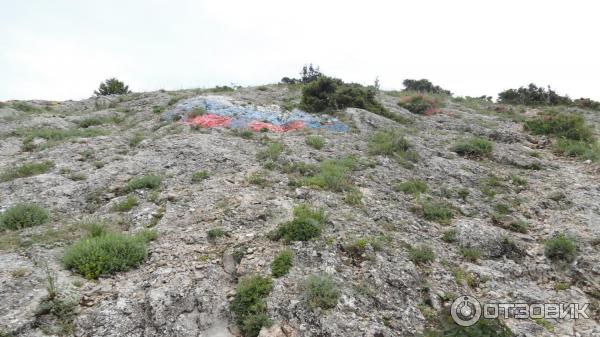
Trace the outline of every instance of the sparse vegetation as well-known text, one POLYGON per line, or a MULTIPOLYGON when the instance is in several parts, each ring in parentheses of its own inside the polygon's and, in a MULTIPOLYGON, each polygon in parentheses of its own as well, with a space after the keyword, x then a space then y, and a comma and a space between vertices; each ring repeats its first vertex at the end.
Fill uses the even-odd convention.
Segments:
POLYGON ((278 240, 282 239, 287 242, 294 241, 307 241, 320 235, 322 230, 322 226, 326 219, 325 212, 321 209, 313 208, 305 203, 294 208, 293 212, 294 218, 293 220, 285 223, 279 224, 276 229, 269 233, 269 237, 273 240, 278 240))
POLYGON ((424 181, 417 179, 411 179, 395 185, 393 188, 397 191, 400 191, 407 194, 417 195, 421 193, 426 193, 428 189, 427 185, 424 181))
POLYGON ((33 326, 41 329, 44 333, 49 335, 70 336, 73 332, 73 322, 76 316, 76 309, 78 302, 76 298, 69 298, 64 294, 58 291, 56 287, 56 276, 49 270, 46 271, 47 287, 47 295, 42 298, 35 312, 35 320, 33 326))
POLYGON ((305 140, 306 144, 318 150, 322 149, 325 145, 325 140, 322 136, 312 135, 314 136, 309 136, 305 138, 305 140))
POLYGON ((273 287, 271 279, 258 275, 241 279, 236 288, 236 293, 230 305, 230 309, 234 314, 236 323, 244 337, 256 337, 263 326, 270 326, 272 320, 268 317, 267 304, 265 299, 270 293, 273 287))
POLYGON ((421 209, 423 216, 426 220, 433 221, 437 222, 441 224, 449 224, 454 216, 452 209, 447 205, 440 202, 435 202, 427 201, 422 203, 421 209))
POLYGON ((223 229, 219 227, 216 228, 208 229, 207 234, 208 239, 213 240, 223 236, 227 235, 227 232, 223 229))
POLYGON ((265 177, 264 173, 260 172, 255 172, 250 175, 249 175, 247 179, 249 184, 256 185, 262 187, 266 187, 270 185, 270 184, 269 180, 265 177))
POLYGON ((547 112, 547 113, 529 120, 524 123, 524 129, 534 134, 541 135, 549 135, 570 140, 589 142, 593 140, 593 132, 592 128, 588 126, 582 116, 574 114, 569 114, 553 112, 547 112))
POLYGON ((338 299, 341 293, 337 285, 329 276, 319 275, 313 275, 308 277, 304 284, 304 288, 308 306, 309 308, 314 309, 318 308, 325 309, 329 309, 333 308, 337 305, 338 299))
POLYGON ((418 265, 426 264, 435 261, 435 254, 432 248, 428 246, 423 245, 418 247, 413 247, 409 249, 409 257, 412 262, 418 265))
POLYGON ((353 188, 350 176, 350 172, 355 168, 355 161, 353 157, 347 157, 347 158, 336 160, 325 160, 319 164, 319 169, 317 173, 304 179, 303 182, 304 185, 315 186, 328 190, 339 192, 345 191, 353 188))
POLYGON ((75 271, 89 279, 96 279, 102 275, 115 273, 121 271, 125 271, 138 265, 146 258, 147 253, 147 249, 146 245, 148 241, 156 237, 156 233, 151 231, 142 231, 135 235, 127 235, 106 230, 96 230, 91 232, 88 236, 76 242, 67 249, 62 259, 64 266, 75 271))
POLYGON ((401 97, 398 103, 399 106, 415 114, 426 115, 431 115, 437 113, 442 105, 440 101, 437 97, 420 93, 409 95, 405 95, 401 97))
POLYGON ((345 202, 350 205, 358 205, 362 204, 362 200, 363 196, 362 192, 358 189, 357 188, 353 188, 346 192, 344 199, 345 202))
POLYGON ((132 147, 136 147, 145 139, 145 135, 141 133, 135 133, 129 140, 129 146, 132 147))
POLYGON ((472 138, 459 141, 452 147, 452 151, 453 151, 462 156, 470 157, 475 158, 479 158, 489 156, 492 152, 493 148, 493 144, 488 140, 482 138, 476 137, 472 137, 472 138))
POLYGON ((460 251, 462 256, 468 261, 472 262, 476 262, 481 256, 481 252, 479 249, 472 247, 462 247, 460 251))
POLYGON ((577 246, 575 241, 573 238, 569 237, 563 233, 561 233, 552 238, 546 241, 545 244, 544 252, 547 258, 554 261, 560 261, 569 263, 575 260, 577 253, 577 246))
POLYGON ((201 182, 209 178, 210 174, 206 171, 202 170, 203 171, 197 171, 193 173, 191 178, 191 182, 196 184, 201 182))
POLYGON ((24 228, 41 225, 47 222, 49 218, 49 213, 43 208, 35 204, 29 203, 19 203, 5 210, 4 212, 0 214, 0 229, 18 230, 24 228))
POLYGON ((451 336, 480 337, 513 337, 515 336, 508 327, 506 327, 499 319, 490 319, 480 318, 475 324, 466 327, 456 324, 453 320, 448 310, 441 313, 438 318, 434 329, 427 329, 424 334, 424 337, 447 337, 451 336))
POLYGON ((281 251, 275 256, 271 265, 271 269, 273 277, 277 278, 283 276, 287 274, 291 268, 293 263, 293 252, 287 249, 281 251))
POLYGON ((93 93, 98 96, 115 95, 119 95, 126 94, 130 93, 129 87, 122 82, 115 78, 110 78, 101 83, 98 90, 93 93))
POLYGON ((261 161, 276 162, 281 154, 283 153, 284 147, 282 143, 276 142, 272 142, 265 148, 257 153, 257 158, 261 161))
POLYGON ((120 212, 126 212, 130 210, 137 205, 137 199, 132 195, 128 195, 125 200, 122 201, 117 203, 113 206, 113 210, 120 212))
POLYGON ((20 165, 7 169, 0 175, 0 182, 4 182, 14 180, 14 179, 28 177, 45 173, 47 172, 55 166, 52 161, 45 161, 43 162, 34 162, 24 163, 20 165))
POLYGON ((146 175, 131 179, 128 183, 125 190, 131 192, 140 189, 156 189, 161 185, 162 178, 156 175, 146 175))
POLYGON ((55 145, 63 141, 75 138, 89 138, 103 135, 106 133, 98 128, 72 129, 58 129, 42 128, 26 129, 20 128, 15 131, 15 135, 23 137, 23 150, 30 151, 41 148, 47 148, 55 145), (45 139, 47 141, 39 145, 34 145, 33 140, 37 138, 45 139))
POLYGON ((444 231, 441 238, 443 242, 451 243, 456 242, 458 238, 458 231, 455 229, 450 229, 445 231, 444 231))
POLYGON ((412 79, 407 79, 402 82, 405 87, 404 91, 412 91, 424 93, 442 94, 450 96, 453 94, 448 90, 446 90, 438 86, 434 85, 429 80, 425 79, 416 80, 412 79))

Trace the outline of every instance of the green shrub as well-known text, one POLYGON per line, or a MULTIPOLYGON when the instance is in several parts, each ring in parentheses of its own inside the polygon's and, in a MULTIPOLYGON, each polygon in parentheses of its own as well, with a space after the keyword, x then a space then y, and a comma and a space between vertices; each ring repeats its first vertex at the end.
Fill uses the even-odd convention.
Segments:
POLYGON ((412 262, 418 265, 426 264, 435 261, 435 254, 432 248, 428 246, 423 246, 417 247, 413 247, 409 249, 409 257, 412 262))
POLYGON ((577 252, 577 246, 575 240, 566 236, 565 234, 561 233, 555 237, 546 241, 545 246, 544 252, 547 258, 554 261, 558 261, 571 262, 575 259, 577 252))
POLYGON ((368 145, 368 149, 370 154, 375 155, 382 155, 391 156, 398 153, 402 153, 408 151, 411 146, 409 142, 400 134, 397 132, 388 131, 386 132, 376 132, 370 139, 368 145))
POLYGON ((422 210, 423 216, 426 220, 433 221, 437 222, 441 224, 449 224, 454 216, 452 209, 445 204, 441 203, 427 201, 422 204, 422 210))
POLYGON ((98 96, 115 95, 119 95, 126 94, 130 93, 128 86, 123 83, 115 78, 110 78, 101 83, 98 90, 93 93, 98 96))
POLYGON ((562 155, 569 157, 576 157, 584 159, 588 159, 596 162, 600 162, 600 143, 596 142, 594 143, 590 143, 583 141, 577 141, 566 139, 558 139, 555 145, 555 152, 562 155))
POLYGON ((291 268, 293 263, 293 253, 289 250, 286 249, 278 253, 273 260, 271 267, 272 275, 277 278, 283 276, 287 274, 291 268))
POLYGON ((460 251, 462 256, 467 260, 471 262, 476 262, 481 256, 481 252, 479 249, 470 247, 462 247, 460 251))
POLYGON ((403 192, 403 193, 416 195, 418 194, 427 192, 428 188, 426 183, 424 181, 416 179, 412 179, 398 184, 394 186, 394 190, 403 192))
POLYGON ((521 233, 526 233, 528 230, 529 226, 527 222, 523 220, 519 219, 512 221, 508 224, 508 229, 521 233))
POLYGON ((305 140, 306 144, 318 150, 321 149, 325 146, 325 140, 322 136, 318 136, 314 135, 315 136, 307 136, 305 140))
POLYGON ((293 212, 294 218, 293 220, 285 223, 279 224, 275 230, 269 233, 269 237, 274 240, 278 240, 282 239, 287 242, 294 241, 307 241, 320 235, 322 230, 322 226, 325 222, 326 218, 325 212, 321 209, 313 208, 306 204, 302 204, 295 207, 293 212))
POLYGON ((477 158, 488 156, 492 153, 493 147, 493 143, 485 139, 474 137, 469 139, 459 141, 452 147, 452 151, 453 151, 462 156, 472 157, 477 158))
POLYGON ((443 242, 452 243, 457 241, 458 231, 455 229, 451 229, 444 231, 441 238, 443 242))
POLYGON ((105 134, 105 132, 97 128, 75 129, 69 129, 65 130, 61 129, 39 128, 33 129, 26 129, 20 128, 15 131, 16 136, 23 137, 23 144, 24 150, 33 150, 39 147, 42 148, 46 148, 67 140, 74 138, 87 138, 99 136, 105 134), (48 141, 36 147, 33 143, 34 138, 42 138, 48 141))
POLYGON ((593 132, 592 128, 588 126, 582 116, 573 114, 557 113, 549 113, 530 119, 524 123, 524 129, 534 134, 541 135, 549 135, 576 141, 582 141, 589 142, 593 140, 593 132))
POLYGON ((265 177, 264 173, 260 172, 254 172, 247 178, 248 182, 248 183, 262 187, 266 187, 270 184, 269 180, 265 177))
POLYGON ((376 113, 381 113, 386 111, 384 107, 376 100, 376 92, 374 87, 365 87, 359 84, 351 83, 345 83, 341 80, 325 76, 320 76, 305 85, 302 90, 301 107, 305 110, 311 112, 325 112, 342 109, 349 107, 361 108, 376 113))
POLYGON ((362 192, 358 189, 357 188, 353 188, 348 191, 345 196, 344 199, 345 202, 350 205, 358 205, 362 204, 362 200, 363 196, 362 192))
POLYGON ((244 130, 240 132, 239 131, 239 136, 242 138, 246 139, 250 139, 254 137, 254 133, 252 131, 248 130, 244 130))
POLYGON ((14 102, 10 105, 16 110, 17 110, 30 113, 33 112, 38 112, 40 109, 31 104, 27 103, 28 102, 16 101, 18 102, 14 102))
POLYGON ((304 284, 304 288, 308 306, 312 309, 320 308, 325 309, 334 308, 337 304, 339 297, 341 293, 336 283, 328 276, 313 275, 308 277, 304 284))
POLYGON ((47 222, 49 218, 49 213, 43 208, 34 204, 28 203, 19 203, 7 209, 2 213, 0 215, 0 228, 14 230, 41 225, 47 222))
POLYGON ((404 108, 414 114, 429 115, 436 113, 441 105, 440 101, 435 97, 418 93, 419 94, 408 95, 401 97, 398 103, 400 107, 404 108))
POLYGON ((431 93, 438 94, 443 94, 451 96, 453 94, 448 90, 446 90, 438 86, 432 84, 429 80, 425 79, 417 80, 411 79, 407 79, 402 82, 405 87, 404 91, 411 91, 431 93))
POLYGON ((47 172, 55 166, 52 161, 46 161, 42 162, 38 162, 24 163, 18 166, 10 168, 4 171, 0 176, 0 182, 4 182, 14 180, 14 179, 28 177, 45 173, 47 172))
POLYGON ((97 279, 99 276, 128 270, 140 264, 147 257, 147 249, 146 245, 147 241, 156 237, 156 232, 151 231, 143 232, 137 235, 128 235, 106 231, 102 231, 91 235, 76 242, 67 249, 63 257, 62 261, 66 268, 74 270, 89 279, 97 279))
POLYGON ((117 203, 113 206, 113 210, 120 212, 126 212, 130 210, 135 206, 137 205, 137 200, 134 196, 130 195, 124 200, 118 203, 117 203))
POLYGON ((505 104, 519 104, 535 106, 538 105, 570 105, 572 102, 568 96, 560 96, 549 87, 547 90, 542 87, 538 87, 533 83, 526 87, 521 87, 517 89, 509 89, 498 94, 498 102, 505 104))
POLYGON ((218 228, 213 228, 207 231, 207 235, 210 240, 213 240, 217 238, 225 236, 227 234, 225 230, 217 227, 218 228))
POLYGON ((200 183, 200 182, 209 178, 209 173, 206 171, 197 171, 192 174, 191 181, 193 183, 200 183))
POLYGON ((128 183, 126 189, 129 192, 140 189, 155 189, 159 187, 161 183, 162 179, 161 177, 154 175, 145 175, 147 176, 142 176, 131 179, 128 183))
POLYGON ((338 192, 349 190, 352 186, 352 182, 350 176, 350 172, 354 169, 355 163, 355 159, 352 157, 348 157, 344 159, 334 160, 326 160, 320 163, 318 173, 304 179, 303 184, 311 186, 317 186, 327 190, 338 192))
POLYGON ((245 337, 256 337, 263 326, 268 326, 272 323, 268 316, 267 305, 265 299, 270 293, 273 287, 271 279, 261 276, 256 275, 241 279, 236 288, 236 293, 230 305, 230 309, 234 315, 236 323, 245 337))
POLYGON ((453 320, 449 312, 443 312, 435 323, 436 327, 433 329, 426 329, 423 337, 448 337, 452 336, 461 337, 513 337, 515 336, 499 319, 489 319, 481 318, 474 324, 467 327, 456 324, 453 320))
POLYGON ((135 133, 129 140, 129 146, 132 147, 137 147, 145 138, 145 136, 141 133, 135 133))
POLYGON ((160 106, 156 105, 152 107, 152 112, 156 114, 160 114, 162 113, 167 109, 163 106, 160 106))
POLYGON ((284 148, 283 144, 282 144, 278 142, 274 142, 270 144, 265 148, 257 153, 257 158, 262 161, 270 161, 275 162, 283 152, 284 148))
POLYGON ((76 122, 79 127, 83 128, 87 128, 91 126, 96 126, 104 124, 104 120, 100 118, 96 117, 89 117, 77 122, 76 122))

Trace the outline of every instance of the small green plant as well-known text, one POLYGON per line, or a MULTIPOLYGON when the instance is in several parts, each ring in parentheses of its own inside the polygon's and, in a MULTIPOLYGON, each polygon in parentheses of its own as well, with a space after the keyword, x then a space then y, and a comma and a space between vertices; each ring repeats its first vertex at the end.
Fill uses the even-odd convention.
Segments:
POLYGON ((588 159, 595 162, 600 162, 600 142, 593 142, 577 141, 566 139, 558 139, 555 144, 555 152, 561 155, 569 157, 575 157, 583 159, 588 159))
POLYGON ((534 134, 541 135, 549 135, 571 140, 589 142, 593 140, 593 129, 586 124, 584 118, 580 115, 549 112, 538 117, 529 120, 524 123, 524 129, 534 134))
POLYGON ((441 238, 443 242, 451 243, 456 242, 458 238, 458 231, 455 229, 450 229, 445 231, 444 231, 441 238))
POLYGON ((150 231, 143 231, 136 235, 128 235, 106 231, 97 231, 76 242, 67 249, 62 259, 64 266, 77 272, 89 279, 96 279, 100 276, 106 274, 113 274, 120 271, 125 271, 138 265, 147 257, 147 249, 146 245, 149 240, 156 238, 156 232, 150 231))
POLYGON ((40 148, 47 148, 67 140, 75 138, 87 138, 99 136, 105 134, 105 132, 97 128, 75 129, 65 129, 67 130, 59 129, 39 128, 29 129, 19 128, 15 131, 15 135, 23 137, 23 150, 30 151, 40 148), (47 141, 44 143, 36 146, 33 142, 35 138, 41 138, 47 141))
POLYGON ((137 147, 145 138, 145 136, 141 133, 135 133, 134 136, 129 139, 129 146, 132 147, 137 147))
POLYGON ((319 168, 317 173, 304 179, 303 182, 304 185, 315 186, 328 190, 339 192, 350 190, 353 186, 350 176, 350 172, 355 168, 355 160, 352 156, 347 158, 336 160, 325 160, 319 164, 319 168))
POLYGON ((497 319, 490 319, 480 318, 477 322, 470 326, 462 326, 455 323, 448 310, 441 313, 436 321, 435 328, 425 330, 424 337, 448 337, 452 336, 461 337, 513 337, 515 336, 507 326, 497 319))
POLYGON ((276 278, 281 277, 287 274, 291 268, 293 263, 293 252, 287 249, 281 251, 275 256, 271 265, 272 276, 276 278))
POLYGON ((548 321, 542 318, 533 318, 533 321, 537 324, 541 326, 546 330, 550 332, 554 332, 554 326, 548 321))
POLYGON ((126 190, 130 192, 140 189, 156 189, 160 186, 162 179, 161 177, 154 175, 146 175, 131 179, 126 186, 126 190))
POLYGON ((577 247, 576 243, 574 239, 567 236, 562 232, 553 238, 546 241, 545 246, 544 252, 547 258, 554 261, 561 261, 570 263, 570 262, 574 261, 577 254, 577 247))
POLYGON ((191 178, 191 182, 196 184, 201 182, 209 178, 209 174, 208 172, 203 170, 204 171, 197 171, 193 173, 191 178))
POLYGON ((337 305, 338 299, 341 293, 337 285, 329 276, 319 275, 310 275, 304 283, 304 289, 307 301, 308 307, 314 310, 315 308, 329 309, 333 308, 337 305))
POLYGON ((508 229, 512 230, 513 231, 521 233, 525 233, 527 232, 529 227, 528 223, 524 220, 520 219, 515 219, 517 220, 511 221, 508 225, 508 229))
POLYGON ((479 158, 489 156, 492 152, 493 148, 493 144, 488 140, 482 138, 476 137, 468 139, 459 141, 452 147, 452 151, 453 151, 462 156, 475 158, 479 158))
POLYGON ((362 200, 363 196, 362 192, 358 189, 357 188, 353 188, 348 191, 344 197, 344 200, 347 204, 356 206, 362 204, 362 200))
POLYGON ((248 183, 262 187, 266 187, 269 186, 270 182, 269 181, 262 172, 254 172, 247 178, 248 182, 248 183))
POLYGON ((208 238, 211 240, 213 240, 223 236, 227 235, 227 233, 224 229, 217 227, 218 228, 213 228, 208 230, 207 233, 208 238))
POLYGON ((305 140, 306 144, 318 150, 322 149, 325 145, 325 138, 321 136, 313 135, 314 136, 309 136, 305 138, 305 140))
POLYGON ((570 289, 571 286, 572 285, 566 282, 556 282, 554 286, 554 289, 558 291, 560 291, 570 289))
POLYGON ((275 162, 283 152, 284 148, 283 144, 282 144, 278 142, 274 142, 270 144, 265 148, 257 153, 257 158, 262 161, 268 161, 275 162))
POLYGON ((13 167, 6 170, 0 175, 0 182, 4 182, 14 180, 14 179, 28 177, 45 173, 47 172, 55 166, 52 161, 46 161, 42 162, 36 162, 24 163, 18 166, 13 167))
POLYGON ((128 195, 126 199, 122 201, 117 203, 113 206, 113 210, 120 212, 126 212, 130 210, 138 204, 137 199, 132 195, 128 195))
POLYGON ((423 203, 421 208, 423 216, 426 220, 433 221, 437 222, 441 224, 449 224, 454 216, 453 210, 444 203, 427 201, 423 203))
POLYGON ((408 95, 401 97, 398 103, 399 106, 406 109, 411 112, 415 114, 427 115, 431 115, 437 113, 441 104, 439 100, 436 97, 419 93, 411 95, 408 95))
POLYGON ((87 118, 86 118, 77 122, 76 122, 79 127, 83 128, 87 128, 91 126, 96 126, 104 124, 104 120, 100 118, 96 117, 89 117, 87 118))
POLYGON ((462 247, 460 251, 462 256, 468 261, 472 262, 476 262, 481 256, 481 252, 479 249, 471 247, 462 247))
POLYGON ((511 175, 511 181, 515 186, 522 187, 527 185, 527 180, 519 176, 515 175, 511 175))
POLYGON ((114 78, 110 78, 101 83, 98 90, 93 93, 98 96, 115 95, 119 95, 126 94, 130 93, 129 87, 122 82, 114 78))
POLYGON ((465 202, 470 193, 468 189, 466 188, 462 188, 457 192, 459 197, 465 202))
POLYGON ((65 336, 70 336, 73 332, 73 322, 76 316, 76 308, 78 303, 77 299, 71 298, 67 298, 64 294, 60 293, 56 287, 56 275, 48 269, 46 271, 47 291, 47 295, 41 299, 35 312, 35 320, 33 326, 41 329, 46 334, 65 336))
POLYGON ((242 278, 236 288, 235 295, 230 305, 230 309, 234 315, 236 323, 245 337, 256 337, 263 326, 268 326, 272 323, 268 316, 267 305, 265 299, 270 293, 273 287, 271 279, 259 275, 242 278))
POLYGON ((398 153, 402 153, 408 151, 411 146, 409 142, 398 132, 386 131, 388 132, 376 132, 370 139, 368 145, 368 149, 370 154, 375 155, 382 155, 391 156, 398 153))
POLYGON ((4 228, 14 230, 41 225, 47 222, 49 218, 49 213, 43 208, 35 204, 29 203, 19 203, 9 208, 0 214, 0 228, 4 228))
POLYGON ((426 264, 435 261, 435 254, 432 248, 424 245, 419 247, 411 247, 409 250, 409 257, 412 262, 418 265, 426 264))
POLYGON ((426 183, 424 181, 417 179, 413 179, 398 184, 393 187, 394 190, 399 191, 400 191, 407 194, 418 195, 418 194, 427 192, 428 188, 426 183))
POLYGON ((285 223, 279 224, 276 229, 269 233, 269 237, 273 240, 278 240, 282 239, 287 242, 294 241, 307 241, 320 235, 322 230, 322 226, 325 222, 326 218, 325 213, 322 209, 313 208, 306 204, 302 204, 295 207, 293 212, 294 218, 293 220, 285 223))
POLYGON ((156 105, 152 107, 152 112, 156 114, 160 114, 162 113, 167 109, 163 106, 160 106, 156 105))

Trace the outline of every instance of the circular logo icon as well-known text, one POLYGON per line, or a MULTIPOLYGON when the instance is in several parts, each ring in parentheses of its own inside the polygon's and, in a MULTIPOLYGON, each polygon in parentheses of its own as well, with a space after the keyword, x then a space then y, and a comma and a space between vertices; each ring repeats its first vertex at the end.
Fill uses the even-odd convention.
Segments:
POLYGON ((471 296, 466 295, 462 295, 455 299, 451 307, 451 315, 455 323, 462 326, 470 326, 474 324, 478 321, 481 316, 482 310, 480 302, 475 298, 471 296))

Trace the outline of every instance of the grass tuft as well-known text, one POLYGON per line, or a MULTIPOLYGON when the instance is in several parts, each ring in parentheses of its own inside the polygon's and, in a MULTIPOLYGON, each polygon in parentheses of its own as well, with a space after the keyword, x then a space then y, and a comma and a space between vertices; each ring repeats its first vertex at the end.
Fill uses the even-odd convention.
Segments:
POLYGON ((49 218, 49 213, 43 208, 35 204, 27 203, 19 203, 5 210, 0 216, 0 228, 14 230, 41 225, 47 222, 49 218))
POLYGON ((146 175, 131 179, 126 186, 126 190, 130 192, 140 189, 156 189, 161 185, 162 178, 156 175, 146 175))
POLYGON ((37 162, 25 163, 15 167, 10 168, 4 171, 0 176, 0 182, 4 182, 14 180, 14 179, 28 177, 45 173, 47 172, 55 166, 52 161, 46 161, 42 162, 37 162))
POLYGON ((308 277, 304 284, 304 289, 308 306, 313 310, 317 308, 326 309, 334 308, 337 304, 341 292, 335 282, 328 276, 314 275, 308 277))
POLYGON ((491 155, 493 148, 493 143, 488 140, 482 138, 476 137, 468 139, 459 141, 452 147, 452 151, 453 151, 462 156, 477 158, 485 157, 491 155))

